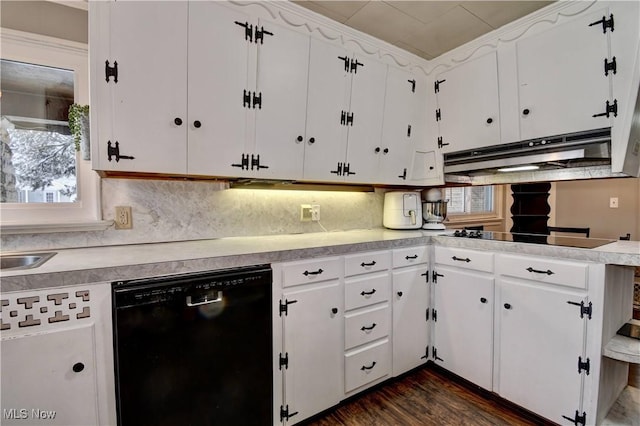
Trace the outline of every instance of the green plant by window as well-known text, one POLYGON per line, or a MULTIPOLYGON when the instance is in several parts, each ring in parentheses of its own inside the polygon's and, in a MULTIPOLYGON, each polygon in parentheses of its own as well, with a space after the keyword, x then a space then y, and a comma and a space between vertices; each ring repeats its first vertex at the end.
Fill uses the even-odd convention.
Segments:
POLYGON ((89 111, 89 105, 81 105, 74 103, 69 107, 68 120, 69 127, 70 131, 74 138, 75 147, 76 151, 80 151, 80 141, 82 137, 82 119, 88 117, 89 111))

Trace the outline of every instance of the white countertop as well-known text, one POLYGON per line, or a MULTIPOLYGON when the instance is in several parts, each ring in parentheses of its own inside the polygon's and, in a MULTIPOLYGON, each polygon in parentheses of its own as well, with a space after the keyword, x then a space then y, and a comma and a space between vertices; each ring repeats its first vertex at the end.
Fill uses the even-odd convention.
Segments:
POLYGON ((609 264, 640 266, 640 241, 619 241, 593 249, 582 249, 556 246, 448 237, 437 231, 372 229, 335 232, 251 237, 234 237, 209 240, 82 248, 59 250, 56 255, 38 268, 0 272, 2 291, 10 291, 120 280, 165 275, 175 273, 203 271, 231 267, 252 265, 344 254, 356 251, 378 250, 422 244, 432 242, 440 245, 565 258, 609 264))

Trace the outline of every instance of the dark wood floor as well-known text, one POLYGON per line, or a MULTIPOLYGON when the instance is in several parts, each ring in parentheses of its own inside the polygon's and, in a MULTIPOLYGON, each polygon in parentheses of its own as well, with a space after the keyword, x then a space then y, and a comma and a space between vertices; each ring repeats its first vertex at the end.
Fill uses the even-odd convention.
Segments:
POLYGON ((484 425, 488 426, 507 425, 545 425, 544 420, 499 400, 490 394, 468 383, 460 381, 438 367, 429 364, 425 367, 414 371, 403 377, 388 383, 349 401, 340 406, 306 422, 306 426, 369 426, 414 425, 418 426, 439 425, 484 425))

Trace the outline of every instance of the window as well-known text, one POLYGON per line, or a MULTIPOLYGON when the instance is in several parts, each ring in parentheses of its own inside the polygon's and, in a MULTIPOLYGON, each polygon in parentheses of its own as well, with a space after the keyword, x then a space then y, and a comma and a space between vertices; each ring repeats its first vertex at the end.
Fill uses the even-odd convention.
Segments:
POLYGON ((31 87, 36 80, 42 87, 47 87, 46 81, 54 81, 47 90, 43 108, 52 110, 46 114, 29 112, 25 102, 19 102, 13 112, 5 109, 15 87, 7 89, 7 94, 2 93, 2 144, 9 143, 16 158, 10 158, 3 146, 2 159, 2 190, 13 189, 4 178, 12 173, 15 177, 15 192, 9 197, 3 193, 1 224, 3 233, 22 232, 52 232, 57 224, 63 224, 67 230, 68 224, 97 223, 99 216, 98 175, 91 170, 90 161, 82 160, 75 152, 75 148, 69 133, 66 114, 69 102, 85 105, 89 103, 88 65, 87 44, 80 43, 2 28, 1 58, 3 71, 13 67, 17 79, 11 83, 19 86, 21 77, 38 74, 39 78, 31 81, 31 87), (38 155, 42 157, 56 157, 52 164, 33 165, 38 155), (33 154, 36 146, 48 150, 48 154, 33 154), (8 172, 10 167, 22 170, 8 172), (56 86, 57 93, 52 92, 51 86, 56 86), (48 174, 42 171, 48 167, 48 174))
POLYGON ((494 201, 494 186, 473 186, 471 187, 459 187, 445 188, 445 199, 449 200, 447 212, 450 214, 485 214, 495 212, 494 201))

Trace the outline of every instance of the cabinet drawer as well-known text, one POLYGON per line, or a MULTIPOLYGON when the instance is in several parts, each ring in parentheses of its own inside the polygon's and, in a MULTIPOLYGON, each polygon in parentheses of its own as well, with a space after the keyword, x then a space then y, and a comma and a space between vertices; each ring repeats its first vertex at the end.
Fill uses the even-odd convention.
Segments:
POLYGON ((345 310, 349 310, 371 305, 389 300, 391 283, 391 275, 387 272, 382 273, 372 274, 345 281, 345 310))
POLYGON ((458 248, 443 247, 437 246, 435 249, 435 263, 439 264, 455 266, 460 268, 469 269, 487 272, 493 272, 494 268, 493 263, 494 254, 490 253, 458 248))
POLYGON ((361 349, 350 352, 345 354, 345 392, 348 392, 380 378, 390 374, 391 360, 391 348, 389 340, 386 339, 382 341, 361 349))
POLYGON ((282 268, 283 280, 283 287, 287 287, 304 284, 324 281, 339 278, 341 269, 340 258, 326 258, 314 260, 308 260, 297 262, 285 263, 282 268))
POLYGON ((390 325, 391 311, 389 305, 385 305, 364 311, 360 311, 357 313, 352 313, 345 315, 345 349, 350 349, 357 346, 365 344, 389 335, 390 331, 390 325))
POLYGON ((345 276, 351 276, 388 269, 390 266, 390 255, 389 251, 381 251, 379 252, 371 252, 345 256, 345 276))
POLYGON ((499 255, 497 271, 500 275, 504 275, 546 283, 562 285, 577 288, 586 289, 588 277, 588 264, 583 263, 528 256, 529 257, 510 255, 499 255))
POLYGON ((392 255, 392 263, 394 268, 407 266, 417 264, 428 263, 428 246, 417 246, 419 247, 414 247, 398 249, 393 250, 392 255))

